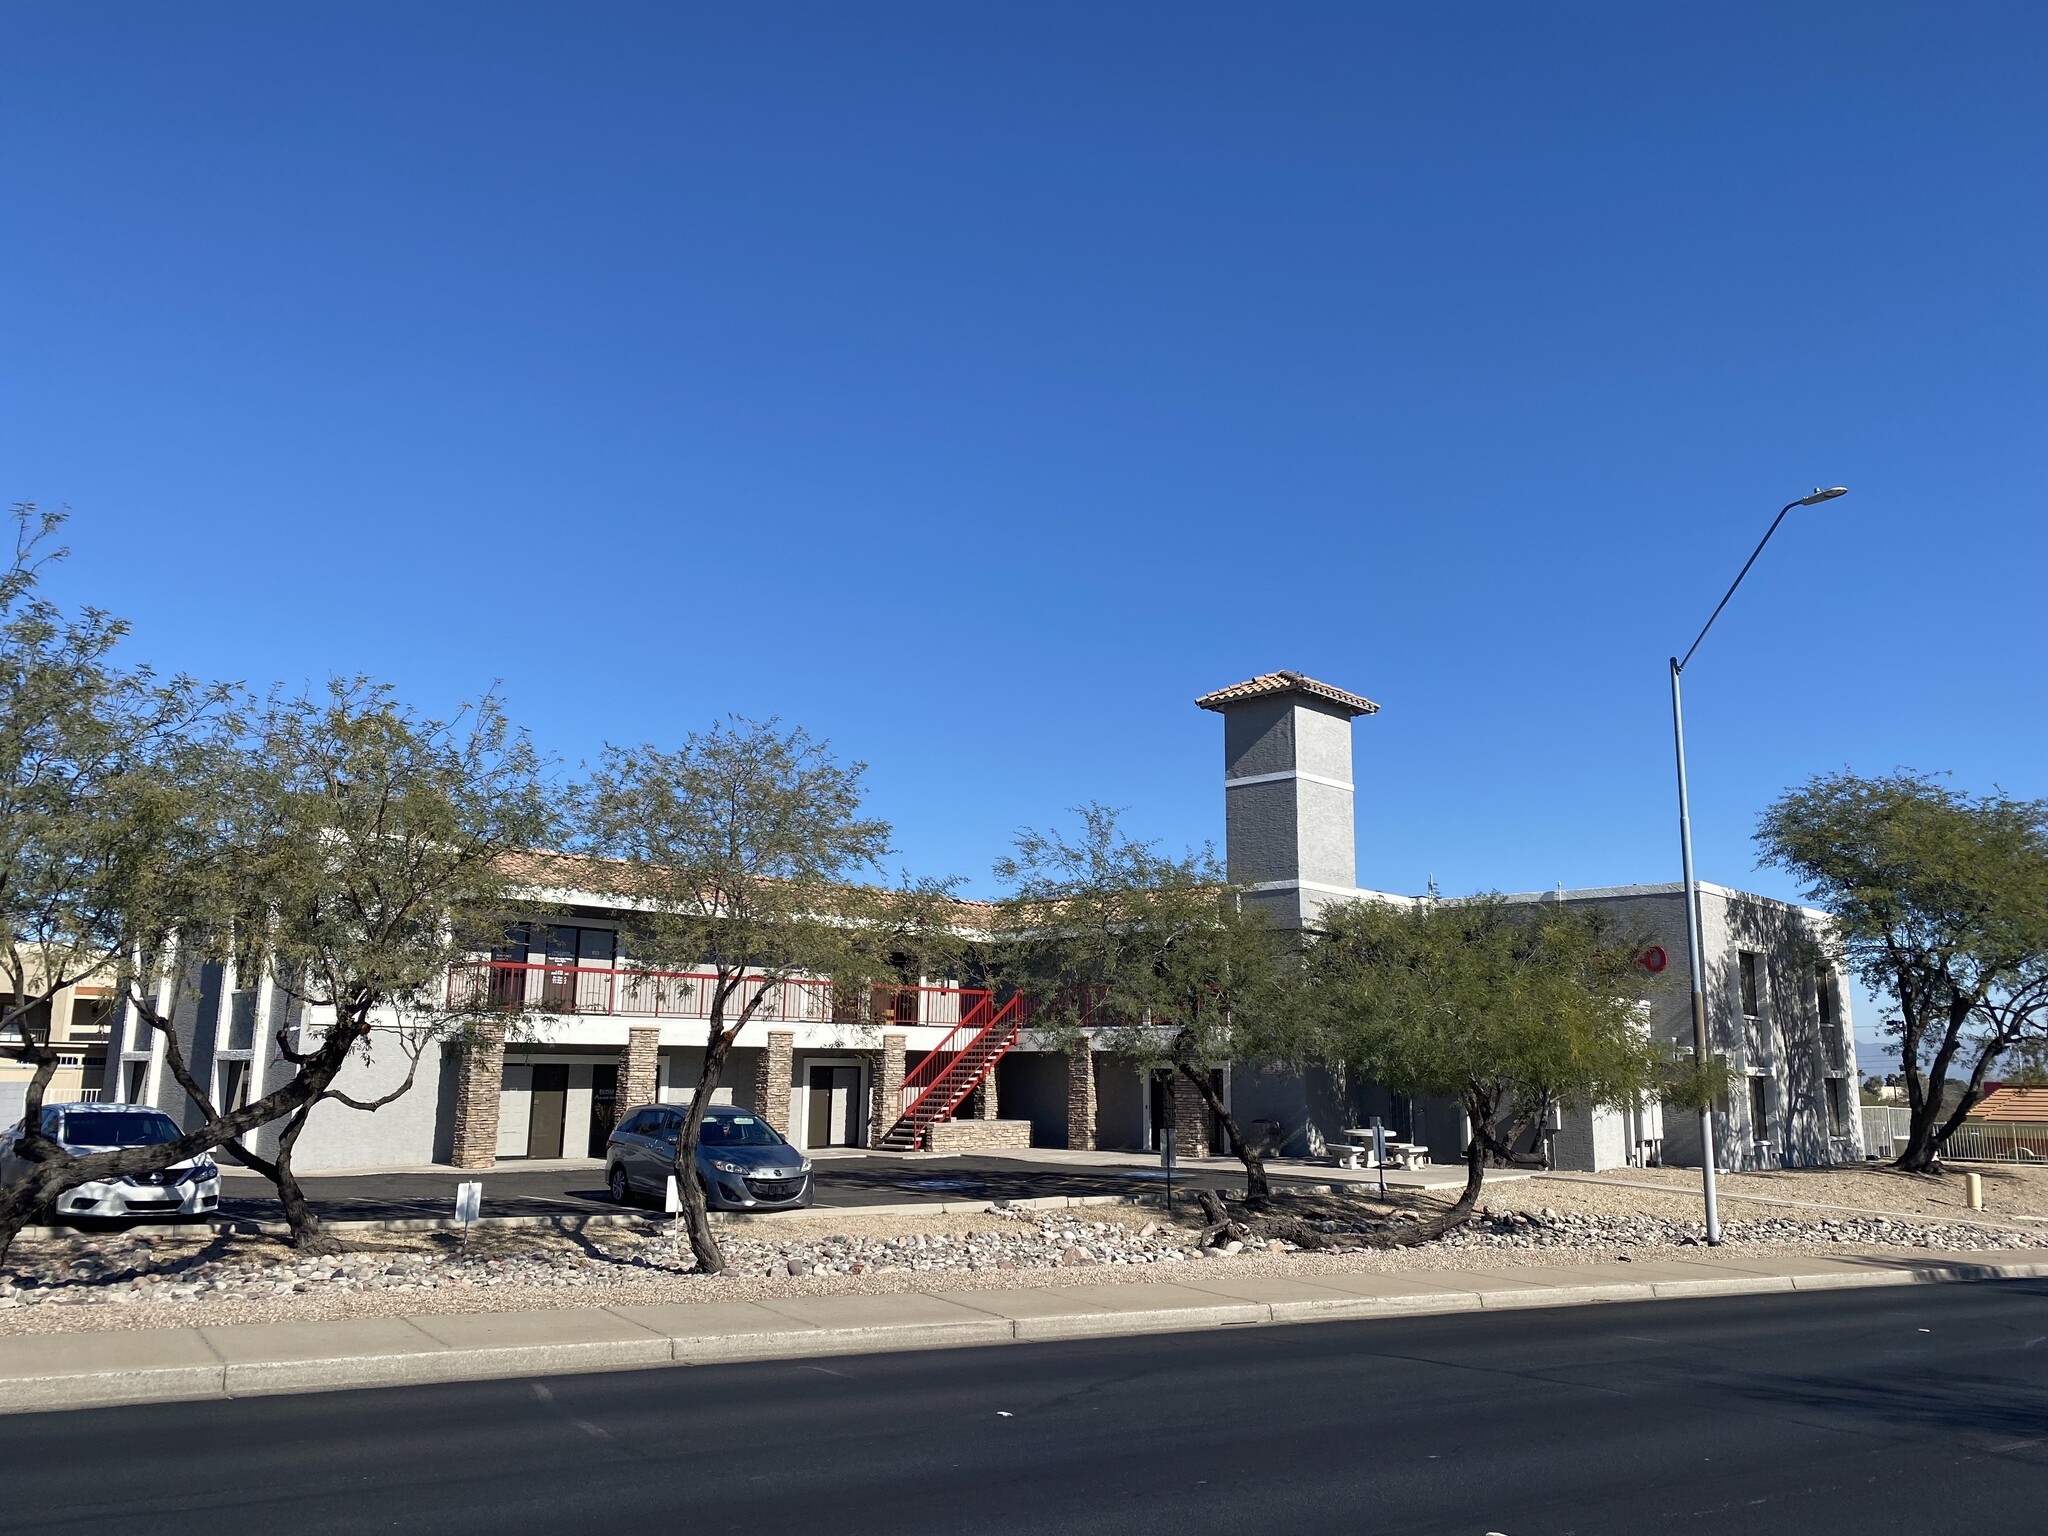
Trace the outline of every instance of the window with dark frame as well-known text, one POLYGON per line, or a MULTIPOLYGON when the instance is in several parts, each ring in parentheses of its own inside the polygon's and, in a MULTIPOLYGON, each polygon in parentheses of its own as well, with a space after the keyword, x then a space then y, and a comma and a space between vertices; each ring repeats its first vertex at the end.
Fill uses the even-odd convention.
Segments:
POLYGON ((1761 1077, 1752 1077, 1750 1081, 1750 1103, 1754 1141, 1763 1142, 1771 1141, 1769 1118, 1769 1079, 1761 1077))
POLYGON ((1738 955, 1739 986, 1741 1010, 1745 1017, 1754 1018, 1759 1017, 1759 1003, 1757 955, 1753 952, 1741 951, 1738 955))
POLYGON ((1848 1084, 1846 1079, 1837 1077, 1827 1079, 1827 1101, 1831 1136, 1841 1137, 1848 1135, 1848 1084))

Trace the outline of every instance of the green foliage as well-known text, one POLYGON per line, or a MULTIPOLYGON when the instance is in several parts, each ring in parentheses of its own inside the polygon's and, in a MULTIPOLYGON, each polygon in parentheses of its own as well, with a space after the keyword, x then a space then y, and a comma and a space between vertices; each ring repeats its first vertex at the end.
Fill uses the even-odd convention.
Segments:
POLYGON ((1836 944, 1866 984, 1897 999, 1900 1045, 1913 1128, 1901 1164, 1924 1168, 1980 1095, 1985 1076, 2009 1050, 2048 1031, 2048 802, 1961 793, 1934 777, 1902 771, 1871 779, 1844 772, 1819 775, 1776 801, 1761 818, 1756 836, 1765 863, 1788 870, 1834 918, 1836 944), (1963 1092, 1944 1118, 1944 1092, 1957 1072, 1965 1078, 1963 1092))
POLYGON ((621 928, 622 964, 648 970, 709 971, 716 979, 707 1005, 714 1022, 743 1022, 778 995, 775 984, 792 976, 828 978, 847 988, 895 974, 894 962, 925 962, 948 941, 943 884, 925 883, 882 892, 873 883, 889 850, 889 825, 861 814, 863 764, 843 765, 802 729, 736 718, 690 735, 678 750, 611 747, 582 795, 584 850, 611 862, 596 878, 629 899, 621 928))
POLYGON ((553 841, 563 830, 561 796, 530 740, 510 725, 497 698, 488 696, 447 720, 419 716, 382 685, 356 679, 332 682, 321 694, 273 697, 254 712, 221 831, 236 855, 205 934, 240 951, 243 975, 265 963, 288 996, 352 1022, 383 1006, 452 1029, 466 1020, 450 1014, 443 988, 448 969, 498 923, 519 888, 515 856, 553 841))
POLYGON ((16 1015, 0 1020, 0 1038, 14 1027, 22 1037, 15 1049, 36 1058, 42 1046, 27 1036, 26 1019, 35 1005, 77 979, 118 976, 136 948, 172 924, 210 850, 212 763, 226 738, 228 690, 121 664, 115 654, 128 626, 95 609, 68 616, 36 591, 44 568, 65 553, 47 548, 63 518, 17 506, 15 551, 0 579, 0 931, 0 972, 17 1002, 16 1015))
POLYGON ((1010 941, 1008 962, 1032 997, 1034 1028, 1072 1047, 1089 1027, 1099 1045, 1143 1068, 1170 1065, 1218 1066, 1238 1057, 1299 1057, 1299 996, 1280 935, 1224 876, 1208 849, 1175 858, 1121 832, 1116 812, 1097 803, 1076 808, 1076 831, 1021 831, 1013 855, 998 862, 995 874, 1012 889, 998 907, 998 930, 1010 941))
POLYGON ((1710 1095, 1717 1089, 1716 1068, 1694 1071, 1675 1048, 1651 1038, 1643 1019, 1648 982, 1634 960, 1636 945, 1610 930, 1599 915, 1480 896, 1462 900, 1364 901, 1326 908, 1306 960, 1323 1053, 1402 1094, 1456 1098, 1465 1105, 1477 1136, 1496 1156, 1505 1156, 1557 1105, 1633 1105, 1646 1097, 1710 1095))

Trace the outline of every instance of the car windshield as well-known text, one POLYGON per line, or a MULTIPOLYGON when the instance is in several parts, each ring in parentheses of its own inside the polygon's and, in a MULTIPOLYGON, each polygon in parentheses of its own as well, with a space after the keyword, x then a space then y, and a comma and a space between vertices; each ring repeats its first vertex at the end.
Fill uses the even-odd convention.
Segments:
POLYGON ((159 1110, 135 1109, 72 1112, 65 1114, 63 1130, 57 1139, 69 1145, 99 1147, 125 1147, 158 1145, 176 1140, 180 1133, 174 1121, 159 1110))
POLYGON ((781 1144, 781 1137, 764 1121, 752 1115, 708 1116, 702 1124, 700 1139, 705 1146, 772 1146, 781 1144))

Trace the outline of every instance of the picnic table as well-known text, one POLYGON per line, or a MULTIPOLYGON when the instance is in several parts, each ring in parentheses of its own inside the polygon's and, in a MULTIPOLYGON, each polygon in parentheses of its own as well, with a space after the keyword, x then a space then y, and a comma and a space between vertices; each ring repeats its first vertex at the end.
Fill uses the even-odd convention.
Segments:
MULTIPOLYGON (((1330 1150, 1343 1168, 1354 1169, 1373 1167, 1373 1131, 1369 1128, 1349 1128, 1339 1132, 1341 1140, 1330 1144, 1330 1150)), ((1389 1168, 1410 1169, 1429 1166, 1428 1149, 1422 1145, 1384 1137, 1385 1163, 1389 1168)))

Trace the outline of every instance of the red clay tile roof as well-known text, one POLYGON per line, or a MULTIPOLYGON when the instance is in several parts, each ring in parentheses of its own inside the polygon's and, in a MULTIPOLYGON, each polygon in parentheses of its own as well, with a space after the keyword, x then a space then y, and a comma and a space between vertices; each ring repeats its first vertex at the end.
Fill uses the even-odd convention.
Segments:
POLYGON ((2048 1123, 2048 1087, 2002 1087, 1990 1092, 1965 1118, 2003 1122, 2048 1123))
POLYGON ((1201 709, 1220 711, 1231 705, 1263 697, 1288 693, 1298 693, 1347 709, 1352 716, 1373 714, 1379 710, 1377 704, 1363 697, 1309 678, 1298 672, 1282 670, 1260 675, 1246 681, 1220 689, 1200 697, 1195 701, 1201 709))

